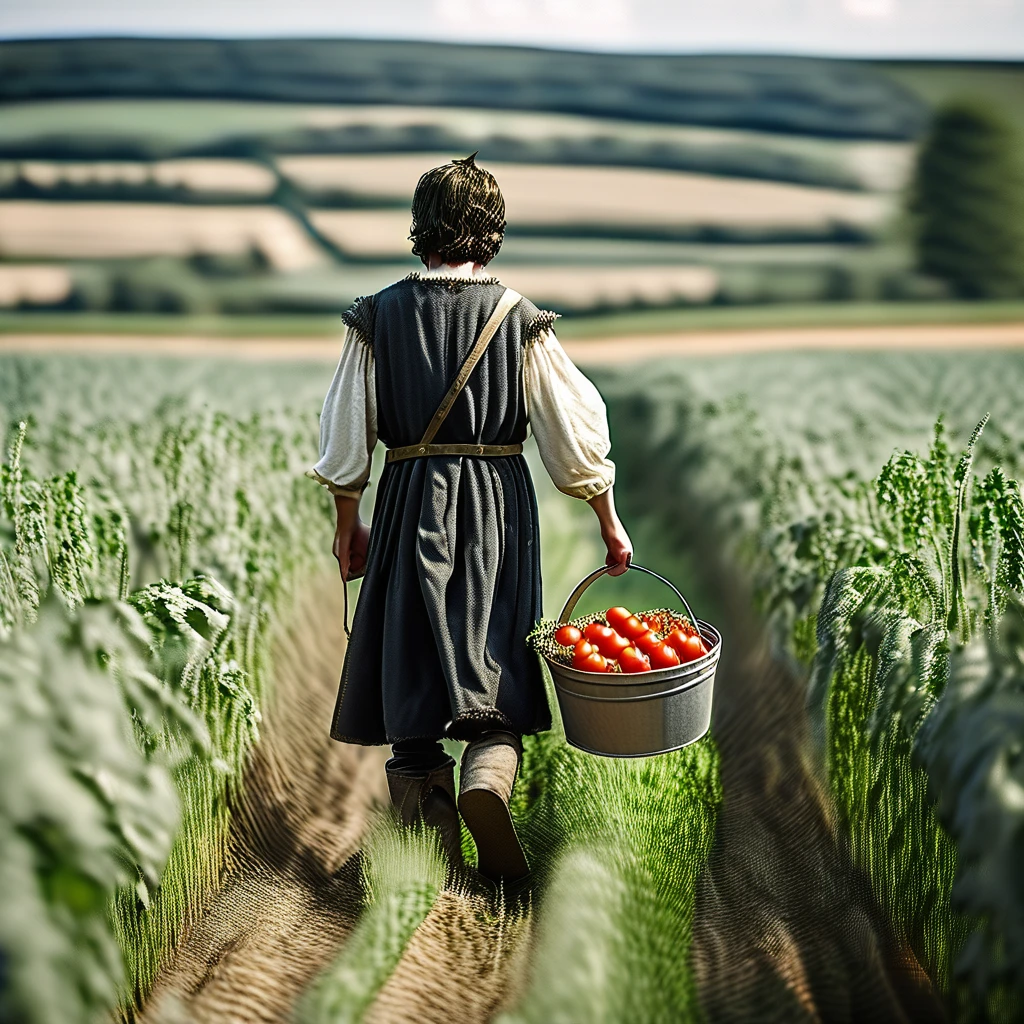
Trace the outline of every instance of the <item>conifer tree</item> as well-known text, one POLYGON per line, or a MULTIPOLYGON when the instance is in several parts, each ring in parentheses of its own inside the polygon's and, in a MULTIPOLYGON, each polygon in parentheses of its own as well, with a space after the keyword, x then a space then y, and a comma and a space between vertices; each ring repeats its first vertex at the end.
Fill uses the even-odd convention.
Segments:
POLYGON ((924 272, 947 282, 955 295, 964 298, 998 298, 1024 294, 1024 181, 1020 158, 1020 142, 1011 126, 992 108, 980 101, 964 99, 951 102, 938 111, 918 158, 910 196, 910 210, 913 220, 918 266, 924 272))

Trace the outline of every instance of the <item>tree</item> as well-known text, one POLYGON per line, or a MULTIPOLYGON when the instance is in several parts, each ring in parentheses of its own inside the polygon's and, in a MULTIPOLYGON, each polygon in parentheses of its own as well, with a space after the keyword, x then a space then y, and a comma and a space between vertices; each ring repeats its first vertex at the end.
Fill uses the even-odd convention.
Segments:
POLYGON ((1024 180, 1018 160, 1018 141, 1015 131, 998 113, 982 102, 965 99, 951 102, 939 110, 919 154, 910 195, 910 211, 914 226, 918 266, 923 272, 946 281, 956 295, 965 298, 996 298, 1024 294, 1024 180))

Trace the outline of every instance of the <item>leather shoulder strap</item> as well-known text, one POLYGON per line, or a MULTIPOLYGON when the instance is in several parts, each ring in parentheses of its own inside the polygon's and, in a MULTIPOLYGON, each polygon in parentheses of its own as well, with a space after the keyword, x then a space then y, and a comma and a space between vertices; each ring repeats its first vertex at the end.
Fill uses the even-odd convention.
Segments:
POLYGON ((464 387, 472 371, 483 354, 498 328, 512 309, 522 298, 521 294, 506 287, 490 317, 485 324, 473 347, 467 356, 451 386, 439 406, 419 443, 423 445, 430 443, 450 411, 456 399, 464 387))

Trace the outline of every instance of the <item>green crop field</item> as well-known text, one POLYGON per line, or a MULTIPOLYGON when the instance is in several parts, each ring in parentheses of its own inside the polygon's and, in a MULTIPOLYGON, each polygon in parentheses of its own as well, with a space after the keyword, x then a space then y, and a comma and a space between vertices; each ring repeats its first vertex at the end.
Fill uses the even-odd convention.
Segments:
MULTIPOLYGON (((266 740, 261 715, 277 678, 270 651, 307 582, 329 572, 330 502, 301 472, 314 454, 317 408, 330 364, 0 356, 0 410, 8 429, 0 555, 4 787, 0 831, 8 901, 0 915, 0 945, 8 964, 3 998, 28 1021, 75 1020, 143 1002, 188 925, 219 890, 247 762, 266 740), (60 809, 73 793, 82 812, 70 819, 60 809), (90 715, 61 713, 69 698, 90 715)), ((1016 1020, 1021 979, 1020 908, 1013 894, 1017 725, 1020 720, 1024 508, 1020 493, 1024 430, 1015 398, 1024 386, 1024 359, 1014 354, 825 354, 703 359, 593 374, 609 401, 622 505, 641 559, 673 577, 703 617, 727 624, 737 596, 729 565, 749 581, 781 662, 806 683, 813 747, 842 839, 904 956, 917 962, 956 1020, 1016 1020)), ((557 732, 528 741, 514 810, 536 873, 534 903, 489 907, 482 892, 451 881, 428 835, 397 832, 382 819, 365 836, 351 932, 302 996, 300 1020, 359 1020, 419 978, 412 963, 477 940, 495 951, 486 988, 509 1022, 568 1019, 583 1006, 589 1021, 708 1019, 708 942, 731 944, 727 907, 708 903, 707 876, 729 765, 710 738, 679 753, 641 761, 603 761, 571 750, 557 732), (525 961, 533 966, 512 991, 501 978, 525 961)), ((556 613, 571 586, 602 559, 591 512, 548 486, 532 453, 541 502, 547 615, 556 613)), ((666 597, 647 577, 627 576, 588 596, 592 605, 658 606, 666 597)), ((730 752, 754 719, 722 712, 730 752)), ((814 883, 805 877, 793 919, 814 883)), ((451 984, 473 985, 458 969, 451 984)))

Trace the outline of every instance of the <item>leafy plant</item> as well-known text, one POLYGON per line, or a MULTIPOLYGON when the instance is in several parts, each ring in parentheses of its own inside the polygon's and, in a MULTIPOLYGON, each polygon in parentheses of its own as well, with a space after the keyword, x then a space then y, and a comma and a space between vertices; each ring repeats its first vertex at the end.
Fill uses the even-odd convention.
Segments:
POLYGON ((123 979, 122 953, 109 926, 109 904, 117 892, 131 892, 142 901, 159 884, 178 824, 178 797, 171 777, 178 755, 164 743, 138 743, 138 734, 178 737, 178 751, 208 746, 204 727, 177 694, 150 672, 149 634, 137 612, 122 603, 89 602, 73 616, 51 591, 38 611, 38 621, 0 641, 0 885, 5 894, 0 910, 0 950, 7 965, 0 1003, 3 1019, 50 1021, 102 1020, 116 1002, 123 979))
MULTIPOLYGON (((13 646, 29 642, 36 618, 58 598, 69 617, 67 629, 80 631, 95 606, 117 609, 117 622, 130 623, 138 669, 122 674, 120 701, 101 696, 102 689, 115 693, 116 660, 101 657, 81 683, 101 710, 81 723, 80 757, 68 744, 65 718, 50 719, 49 767, 40 777, 107 777, 89 742, 121 729, 145 764, 158 765, 171 795, 163 847, 132 845, 145 830, 127 825, 117 847, 118 870, 92 866, 86 846, 68 841, 51 850, 47 829, 0 823, 0 844, 12 829, 36 858, 23 859, 22 888, 60 909, 60 898, 45 895, 48 873, 93 879, 87 922, 97 952, 85 989, 72 971, 54 971, 48 998, 63 1006, 79 998, 82 1012, 47 1016, 21 986, 43 969, 45 950, 73 937, 65 913, 30 915, 32 936, 15 955, 10 931, 0 936, 0 955, 10 962, 5 992, 32 1020, 75 1019, 141 1003, 162 957, 219 877, 227 838, 229 795, 241 782, 247 754, 257 737, 275 609, 289 599, 292 575, 312 557, 319 526, 327 524, 328 503, 299 473, 308 460, 312 418, 275 412, 240 418, 220 412, 188 413, 170 399, 145 419, 100 419, 84 431, 60 414, 37 426, 24 419, 13 428, 8 460, 0 468, 0 638, 13 646)), ((110 815, 129 820, 148 790, 141 784, 104 791, 110 815)), ((60 643, 33 686, 58 686, 68 645, 60 643)), ((5 782, 16 789, 29 762, 11 761, 5 782)))
POLYGON ((1020 585, 1024 512, 1019 485, 1010 476, 1021 467, 1020 423, 1004 384, 986 394, 998 407, 1001 433, 982 420, 959 457, 952 451, 941 419, 925 456, 898 449, 873 481, 872 457, 925 409, 945 405, 962 417, 966 403, 939 362, 873 356, 870 361, 822 357, 774 362, 774 385, 750 366, 688 367, 689 395, 673 397, 665 378, 610 381, 612 419, 634 450, 653 439, 658 461, 644 454, 626 472, 649 477, 652 464, 703 543, 720 539, 727 555, 751 568, 777 649, 810 674, 810 702, 836 808, 856 861, 864 868, 897 933, 949 997, 960 1019, 1012 1019, 1022 993, 1015 924, 1023 909, 1010 860, 1017 823, 1009 803, 1016 756, 998 721, 1013 729, 1014 658, 1004 637, 1020 585), (746 412, 710 415, 704 390, 711 378, 720 396, 743 386, 759 404, 756 427, 739 443, 729 433, 742 431, 746 412), (679 423, 677 438, 659 444, 661 422, 679 423), (753 501, 760 507, 756 520, 740 517, 753 501))

